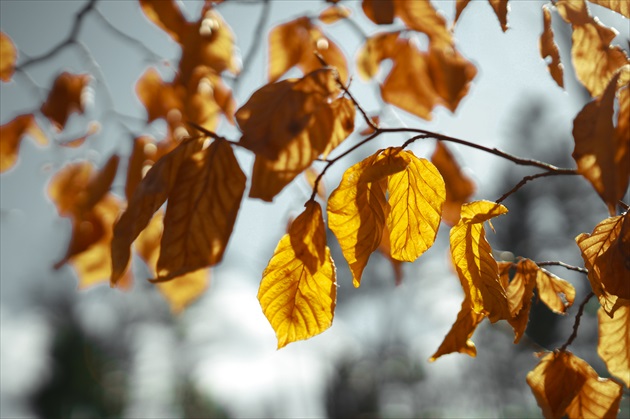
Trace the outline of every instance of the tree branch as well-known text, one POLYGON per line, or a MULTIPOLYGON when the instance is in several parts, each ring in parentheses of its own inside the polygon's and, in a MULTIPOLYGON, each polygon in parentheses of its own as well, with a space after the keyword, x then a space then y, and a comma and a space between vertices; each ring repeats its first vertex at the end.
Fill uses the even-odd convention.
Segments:
POLYGON ((585 274, 588 274, 588 270, 584 268, 571 265, 565 263, 560 261, 546 261, 542 262, 535 262, 537 266, 560 266, 565 268, 569 270, 571 270, 585 274))
POLYGON ((583 314, 586 305, 589 301, 595 294, 591 291, 585 298, 580 305, 574 321, 573 330, 571 334, 567 340, 562 346, 559 350, 564 352, 568 346, 574 341, 577 336, 578 329, 580 324, 581 317, 583 314))

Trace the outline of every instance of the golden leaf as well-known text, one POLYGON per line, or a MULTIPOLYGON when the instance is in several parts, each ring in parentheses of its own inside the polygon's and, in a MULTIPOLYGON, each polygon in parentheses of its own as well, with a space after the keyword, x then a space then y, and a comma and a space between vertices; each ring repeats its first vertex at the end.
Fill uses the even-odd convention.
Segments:
POLYGON ((428 361, 433 362, 441 356, 455 352, 463 353, 476 358, 476 348, 474 344, 470 339, 479 323, 485 318, 485 314, 480 314, 473 311, 469 300, 467 297, 463 302, 459 313, 455 322, 446 336, 438 349, 431 357, 428 361))
POLYGON ((579 1, 571 0, 560 0, 555 4, 563 19, 571 24, 573 29, 572 38, 572 61, 577 77, 594 98, 600 96, 617 70, 629 62, 627 54, 618 46, 611 46, 610 44, 616 36, 616 31, 603 25, 599 20, 593 18, 589 13, 584 0, 579 1))
POLYGON ((172 151, 161 158, 147 173, 135 190, 126 210, 114 226, 114 237, 112 241, 112 270, 111 285, 115 287, 125 271, 129 262, 131 245, 140 233, 149 223, 154 214, 164 203, 175 186, 179 170, 183 163, 189 159, 202 148, 203 143, 200 139, 194 138, 182 142, 172 151))
MULTIPOLYGON (((405 44, 404 40, 399 40, 400 32, 389 32, 387 33, 380 33, 368 38, 357 54, 357 69, 359 76, 365 80, 369 80, 377 74, 380 64, 383 60, 396 57, 399 45, 405 44)), ((382 4, 382 2, 378 2, 375 4, 382 4)))
POLYGON ((543 22, 544 28, 539 40, 539 48, 542 59, 547 61, 548 70, 556 84, 562 88, 564 88, 563 74, 563 66, 560 60, 559 50, 557 44, 555 43, 553 30, 551 24, 551 14, 547 6, 543 6, 543 22))
MULTIPOLYGON (((311 189, 315 188, 315 183, 320 174, 322 173, 318 171, 311 166, 304 171, 304 176, 307 182, 311 189)), ((327 195, 326 188, 324 184, 323 179, 321 179, 317 185, 316 195, 320 197, 320 199, 325 200, 327 195)))
POLYGON ((87 86, 91 79, 90 74, 73 74, 66 72, 62 72, 55 80, 47 98, 41 107, 42 114, 48 118, 58 130, 63 130, 70 115, 74 112, 84 113, 84 105, 82 97, 83 90, 87 86))
POLYGON ((166 32, 177 42, 181 43, 180 35, 183 31, 187 23, 180 9, 175 0, 140 0, 141 9, 146 14, 147 18, 166 32))
POLYGON ((309 200, 304 211, 290 226, 289 233, 283 236, 275 250, 274 254, 264 272, 258 293, 258 298, 264 313, 276 333, 279 348, 295 341, 309 338, 323 332, 332 324, 336 302, 336 276, 335 267, 326 243, 326 237, 320 204, 309 200))
POLYGON ((400 157, 406 164, 404 170, 390 175, 388 179, 389 202, 390 210, 386 220, 390 233, 391 256, 395 259, 403 261, 413 262, 433 245, 440 224, 442 208, 446 195, 444 182, 438 170, 432 163, 425 159, 419 159, 411 152, 396 148, 389 148, 380 155, 388 165, 395 166, 400 157))
POLYGON ((605 7, 618 13, 630 19, 630 2, 627 0, 588 0, 592 3, 605 7))
POLYGON ((270 82, 275 82, 292 67, 297 66, 305 75, 323 67, 314 53, 316 52, 321 55, 327 64, 337 69, 340 79, 345 83, 347 79, 348 70, 345 55, 334 42, 325 36, 320 28, 312 23, 308 17, 301 17, 295 20, 274 27, 269 33, 269 51, 268 78, 270 82))
POLYGON ((626 305, 616 310, 612 319, 601 306, 598 312, 599 329, 598 354, 605 363, 607 368, 610 373, 624 382, 626 387, 630 387, 630 306, 626 305))
POLYGON ((37 123, 33 114, 23 114, 15 118, 11 121, 5 124, 0 126, 0 174, 12 168, 17 163, 20 145, 23 137, 27 135, 34 139, 39 145, 46 145, 49 141, 37 123))
POLYGON ((321 12, 317 19, 326 24, 331 24, 346 18, 350 16, 352 12, 348 7, 336 5, 332 5, 321 12))
MULTIPOLYGON (((166 299, 173 313, 177 314, 197 299, 204 293, 208 286, 209 268, 198 270, 178 277, 170 281, 156 284, 157 287, 166 299)), ((149 224, 138 237, 134 245, 139 255, 145 262, 150 272, 153 277, 157 276, 157 264, 160 251, 160 243, 163 231, 163 221, 164 215, 162 211, 158 211, 151 220, 149 224)))
POLYGON ((3 82, 9 82, 14 74, 15 66, 18 56, 18 52, 10 37, 3 32, 0 32, 0 80, 3 82))
POLYGON ((427 58, 429 73, 433 82, 433 87, 442 100, 440 103, 447 107, 451 112, 455 111, 463 97, 467 94, 471 83, 477 72, 475 66, 467 60, 453 48, 449 46, 439 48, 432 45, 429 50, 427 58))
POLYGON ((462 205, 461 219, 450 231, 451 255, 466 296, 470 299, 471 308, 475 313, 486 314, 492 322, 509 317, 509 309, 507 297, 499 278, 499 273, 497 264, 493 257, 491 248, 485 237, 483 223, 496 216, 506 213, 507 209, 502 205, 487 201, 477 201, 462 205))
POLYGON ((431 158, 432 163, 436 166, 444 180, 446 189, 446 200, 443 207, 442 214, 442 221, 451 226, 456 225, 460 218, 461 205, 469 200, 475 191, 475 185, 473 181, 463 173, 454 157, 445 145, 441 142, 437 142, 435 150, 431 158))
POLYGON ((147 110, 147 118, 148 122, 161 118, 166 119, 169 113, 172 109, 181 110, 183 107, 180 96, 172 84, 164 82, 158 72, 155 68, 150 68, 145 71, 136 84, 136 93, 138 97, 147 110))
POLYGON ((452 33, 447 27, 445 18, 435 10, 429 1, 418 1, 394 0, 395 13, 405 24, 410 29, 424 33, 429 37, 432 45, 441 47, 453 44, 452 33))
POLYGON ((588 278, 592 289, 606 312, 611 318, 620 306, 630 304, 630 255, 630 212, 621 215, 605 219, 597 225, 591 234, 583 233, 576 237, 576 241, 581 250, 585 265, 588 270, 588 278))
POLYGON ((615 417, 618 411, 622 393, 622 387, 614 381, 599 378, 596 372, 583 360, 568 352, 562 351, 560 352, 552 352, 543 357, 535 369, 527 373, 527 381, 531 388, 534 395, 546 418, 558 418, 566 414, 570 417, 600 417, 604 418, 615 417))
POLYGON ((507 21, 507 14, 509 10, 508 0, 488 0, 493 9, 501 25, 503 32, 506 32, 508 28, 507 21))
POLYGON ((360 285, 362 273, 372 252, 377 249, 380 243, 389 209, 386 199, 387 177, 392 174, 404 170, 408 162, 399 157, 392 164, 380 156, 380 151, 347 169, 339 185, 329 197, 327 210, 328 214, 328 225, 337 238, 345 258, 349 265, 353 276, 353 283, 356 288, 360 285))
POLYGON ((353 102, 349 99, 344 97, 341 97, 328 104, 334 116, 334 124, 330 138, 327 142, 325 149, 321 153, 323 158, 325 158, 353 132, 356 112, 353 102))
MULTIPOLYGON (((573 128, 573 135, 575 142, 575 148, 572 155, 578 166, 578 172, 588 180, 606 204, 611 215, 616 214, 616 204, 625 194, 630 178, 630 166, 628 162, 630 155, 630 137, 622 138, 625 134, 621 132, 617 133, 613 126, 613 120, 615 92, 619 73, 612 78, 602 96, 589 103, 579 112, 574 121, 573 128)), ((627 104, 622 106, 627 108, 627 104)))
POLYGON ((557 314, 565 314, 567 309, 573 304, 576 292, 574 287, 569 282, 557 277, 544 269, 538 268, 536 275, 536 286, 538 291, 538 295, 541 301, 548 306, 548 308, 557 314), (560 295, 564 295, 565 303, 560 295))
POLYGON ((516 274, 506 289, 510 313, 510 317, 507 318, 510 325, 514 328, 515 335, 514 344, 518 343, 525 331, 529 319, 529 315, 532 302, 533 292, 536 282, 536 277, 540 269, 535 263, 528 259, 522 259, 516 265, 516 274))
POLYGON ((458 21, 463 11, 466 7, 469 4, 470 0, 456 0, 456 5, 455 3, 456 9, 455 16, 454 20, 453 25, 458 21))
POLYGON ((223 140, 215 140, 208 148, 181 162, 174 182, 176 186, 169 191, 167 208, 164 220, 164 231, 161 242, 161 251, 157 266, 158 280, 166 280, 216 264, 221 261, 235 222, 245 188, 246 178, 240 168, 229 143, 223 140))

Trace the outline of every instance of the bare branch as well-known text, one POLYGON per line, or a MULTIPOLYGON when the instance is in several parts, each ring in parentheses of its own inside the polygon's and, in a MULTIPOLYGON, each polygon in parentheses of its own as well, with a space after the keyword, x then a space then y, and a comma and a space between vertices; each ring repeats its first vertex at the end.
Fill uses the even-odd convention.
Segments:
POLYGON ((571 270, 582 273, 587 274, 588 270, 584 268, 571 265, 565 263, 560 261, 546 261, 542 262, 535 262, 539 267, 542 266, 560 266, 565 268, 571 270))
POLYGON ((580 324, 581 317, 583 314, 586 305, 589 301, 595 294, 591 291, 585 298, 580 305, 574 321, 573 330, 571 334, 567 340, 562 346, 559 350, 564 352, 568 346, 574 341, 577 336, 578 329, 580 324))

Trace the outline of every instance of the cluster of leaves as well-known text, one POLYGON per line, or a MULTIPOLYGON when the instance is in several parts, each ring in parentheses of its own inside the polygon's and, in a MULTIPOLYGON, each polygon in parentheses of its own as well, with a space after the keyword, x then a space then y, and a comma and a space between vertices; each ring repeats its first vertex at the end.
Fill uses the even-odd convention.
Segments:
MULTIPOLYGON (((57 266, 72 263, 83 287, 109 280, 112 287, 128 287, 132 280, 129 268, 133 245, 176 312, 206 289, 210 267, 219 263, 228 244, 248 180, 235 156, 233 146, 248 149, 256 156, 249 178, 249 197, 270 201, 302 172, 310 170, 313 192, 303 211, 289 226, 262 275, 258 296, 263 311, 276 333, 279 347, 319 334, 332 325, 336 303, 337 273, 326 240, 326 227, 321 201, 326 204, 327 226, 336 236, 357 288, 370 255, 378 249, 399 269, 401 263, 415 261, 434 244, 441 222, 450 226, 451 257, 465 296, 458 317, 431 360, 456 351, 475 357, 476 349, 470 338, 481 321, 506 321, 514 328, 516 344, 525 332, 535 287, 541 301, 556 313, 564 315, 575 299, 574 286, 543 269, 544 265, 522 257, 516 262, 496 261, 486 236, 485 223, 509 211, 501 202, 530 180, 553 175, 583 175, 593 186, 611 213, 593 231, 576 237, 584 262, 590 284, 600 303, 598 352, 613 376, 630 386, 630 213, 616 213, 630 181, 630 60, 621 47, 610 45, 616 33, 590 14, 585 0, 558 0, 542 7, 544 30, 540 38, 541 58, 549 58, 549 72, 558 85, 563 88, 563 68, 550 23, 553 12, 573 27, 571 57, 577 77, 594 98, 576 115, 573 131, 577 169, 565 169, 421 129, 379 127, 377 117, 370 118, 348 90, 349 70, 345 56, 320 25, 346 20, 355 27, 350 9, 335 3, 316 16, 304 16, 276 26, 269 32, 268 80, 239 110, 222 76, 240 73, 232 31, 210 0, 205 2, 199 20, 187 21, 174 1, 139 0, 144 14, 182 47, 175 79, 167 82, 151 67, 140 78, 135 89, 147 112, 147 122, 164 118, 168 127, 166 138, 158 142, 144 135, 136 138, 128 161, 125 187, 126 203, 109 191, 118 169, 119 156, 112 156, 98 172, 86 161, 65 166, 50 182, 49 193, 61 216, 71 218, 73 230, 66 254, 57 266), (462 172, 445 142, 457 142, 542 171, 526 177, 497 201, 470 201, 476 187, 462 172), (333 164, 376 137, 389 132, 406 132, 412 137, 402 145, 382 149, 347 169, 338 187, 327 198, 319 188, 322 177, 333 164), (336 148, 354 132, 357 111, 368 126, 361 141, 330 159, 336 148), (427 137, 439 140, 431 160, 417 157, 406 147, 427 137), (221 114, 243 132, 236 142, 215 133, 221 114), (293 67, 303 72, 302 78, 280 80, 293 67), (311 168, 315 161, 324 166, 320 173, 311 168)), ((379 87, 382 100, 425 120, 439 104, 454 113, 477 74, 476 67, 458 52, 451 26, 429 1, 362 1, 363 14, 378 26, 401 22, 402 29, 367 36, 357 55, 356 68, 360 76, 371 81, 385 59, 393 64, 379 87), (430 41, 425 51, 414 40, 414 33, 424 33, 430 41)), ((562 348, 545 354, 527 379, 546 417, 606 417, 617 414, 623 386, 614 380, 602 380, 588 364, 566 350, 578 330, 562 348)), ((70 113, 83 111, 81 95, 91 76, 64 72, 56 80, 40 111, 57 130, 63 130, 70 113)), ((2 126, 1 171, 6 171, 16 163, 20 141, 26 134, 45 144, 47 138, 32 114, 25 114, 2 126)), ((2 33, 1 80, 10 81, 18 54, 11 40, 2 33)), ((508 0, 489 0, 503 30, 507 30, 508 0)), ((627 1, 589 0, 630 18, 627 1)), ((457 0, 455 22, 461 17, 470 0, 457 0)), ((84 137, 63 145, 79 146, 84 137)))

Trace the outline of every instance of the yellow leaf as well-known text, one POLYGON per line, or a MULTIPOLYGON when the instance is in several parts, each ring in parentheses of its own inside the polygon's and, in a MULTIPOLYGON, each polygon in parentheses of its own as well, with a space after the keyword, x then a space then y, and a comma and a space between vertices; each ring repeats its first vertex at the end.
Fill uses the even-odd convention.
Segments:
POLYGON ((278 339, 278 349, 295 341, 309 338, 323 332, 332 324, 336 302, 336 278, 335 267, 326 243, 326 237, 321 208, 317 202, 309 201, 304 212, 292 223, 288 234, 284 235, 275 250, 274 254, 264 272, 258 293, 258 298, 264 313, 275 331, 278 339))
POLYGON ((538 295, 541 301, 548 306, 550 310, 557 314, 565 314, 567 309, 573 304, 575 297, 575 289, 569 282, 557 277, 544 269, 538 268, 536 275, 536 286, 538 291, 538 295), (560 294, 564 295, 564 299, 566 303, 560 298, 560 294))
POLYGON ((49 142, 47 138, 39 126, 38 126, 33 114, 26 114, 15 117, 12 121, 0 126, 0 174, 12 168, 16 163, 18 159, 19 150, 22 139, 25 135, 32 137, 39 145, 45 145, 49 142))
POLYGON ((599 378, 596 372, 583 360, 568 352, 552 352, 543 357, 535 369, 529 372, 527 376, 527 381, 531 388, 534 395, 546 418, 559 418, 566 414, 570 417, 588 418, 592 417, 611 418, 616 417, 622 394, 622 387, 614 381, 599 378))
POLYGON ((66 72, 62 72, 55 80, 46 101, 43 104, 40 109, 43 115, 47 117, 58 130, 63 130, 70 115, 75 112, 84 113, 84 101, 82 97, 83 90, 87 86, 91 79, 90 74, 73 74, 66 72))
POLYGON ((348 7, 337 5, 332 5, 321 12, 318 18, 322 23, 331 24, 346 18, 350 16, 352 12, 348 7))
POLYGON ((572 24, 573 31, 572 36, 572 63, 575 69, 577 77, 594 98, 600 96, 617 70, 629 62, 627 54, 618 46, 611 46, 610 44, 616 36, 616 31, 603 25, 599 20, 595 19, 589 14, 588 9, 584 0, 579 1, 573 0, 560 0, 555 4, 564 20, 572 24))
POLYGON ((0 32, 0 80, 3 82, 9 82, 14 74, 15 66, 18 56, 18 52, 10 37, 3 32, 0 32))
POLYGON ((455 352, 463 353, 475 358, 477 352, 474 344, 470 339, 478 324, 485 318, 485 314, 480 314, 473 311, 470 304, 470 301, 467 297, 463 302, 459 313, 455 322, 437 350, 428 361, 432 362, 439 358, 440 356, 455 352))
POLYGON ((598 311, 599 329, 598 354, 605 363, 610 373, 624 382, 626 387, 630 387, 630 306, 626 305, 620 307, 614 314, 614 318, 607 315, 602 306, 598 311))
POLYGON ((589 0, 590 2, 610 9, 630 19, 630 2, 627 0, 589 0))
POLYGON ((125 271, 129 262, 131 245, 143 229, 147 226, 153 215, 164 203, 175 186, 179 170, 183 163, 200 150, 203 144, 200 139, 194 138, 182 142, 172 151, 161 158, 147 173, 135 190, 126 210, 114 226, 114 237, 112 241, 112 270, 111 285, 115 286, 125 271))
POLYGON ((444 180, 446 189, 446 200, 442 212, 442 221, 451 226, 456 225, 460 218, 461 207, 463 203, 468 201, 475 191, 475 185, 473 181, 463 173, 454 157, 445 145, 441 142, 437 142, 435 150, 431 158, 432 163, 436 166, 444 180))
POLYGON ((322 56, 328 65, 336 68, 342 81, 345 83, 347 79, 347 64, 344 54, 334 42, 325 36, 320 28, 312 23, 308 17, 301 17, 295 20, 274 27, 269 33, 269 51, 268 78, 270 82, 275 82, 292 67, 298 66, 305 75, 323 67, 314 53, 316 52, 322 56))
POLYGON ((510 316, 507 320, 514 329, 515 333, 514 343, 518 343, 525 331, 528 322, 534 288, 536 284, 536 276, 540 269, 535 263, 528 259, 523 259, 516 264, 516 273, 506 290, 509 304, 510 316))
POLYGON ((507 296, 500 282, 497 263, 492 256, 492 250, 485 237, 484 222, 498 215, 506 213, 507 209, 502 205, 487 201, 476 201, 462 206, 461 220, 450 231, 451 255, 466 296, 470 298, 472 310, 476 313, 487 315, 492 322, 510 317, 507 296))
MULTIPOLYGON (((357 69, 359 76, 365 80, 369 80, 377 74, 380 64, 383 60, 395 57, 399 46, 406 42, 399 39, 400 32, 389 32, 387 33, 380 33, 368 38, 358 52, 356 61, 357 65, 357 69)), ((382 2, 378 2, 374 4, 382 4, 382 2)), ((366 3, 364 2, 364 8, 366 3)))
POLYGON ((395 165, 398 158, 404 160, 406 164, 404 170, 390 175, 388 179, 389 202, 390 210, 386 220, 390 233, 391 255, 394 259, 404 261, 413 262, 433 245, 440 224, 442 208, 446 195, 444 182, 436 167, 426 159, 419 159, 412 152, 403 150, 399 148, 389 148, 380 155, 386 160, 388 165, 395 165))
POLYGON ((199 152, 184 160, 178 169, 174 187, 169 191, 167 208, 164 220, 164 231, 161 243, 161 251, 157 266, 158 280, 166 280, 216 264, 221 261, 235 222, 245 188, 246 178, 240 168, 229 143, 223 140, 215 140, 208 148, 199 152))
POLYGON ((630 257, 630 212, 621 215, 605 219, 597 225, 591 234, 583 233, 576 237, 576 241, 581 250, 585 265, 588 270, 588 277, 593 291, 598 298, 602 306, 608 315, 612 317, 615 311, 621 306, 630 304, 630 265, 628 261, 630 257))
POLYGON ((446 25, 446 19, 434 9, 430 1, 418 1, 394 0, 395 13, 405 24, 410 29, 424 33, 429 37, 432 45, 444 46, 453 44, 452 34, 446 25))
POLYGON ((351 134, 354 130, 355 115, 356 111, 353 103, 349 98, 341 97, 328 104, 334 116, 334 124, 330 138, 327 142, 325 149, 321 153, 323 158, 327 158, 327 156, 351 134))
MULTIPOLYGON (((167 300, 173 313, 178 314, 186 307, 202 295, 208 286, 208 279, 210 274, 209 269, 202 269, 180 276, 170 281, 156 284, 157 287, 167 300)), ((158 211, 147 226, 138 237, 134 245, 139 255, 145 262, 153 277, 157 276, 157 263, 160 251, 160 242, 163 231, 163 221, 164 215, 162 211, 158 211)))
POLYGON ((543 6, 543 32, 540 37, 539 42, 539 48, 542 59, 546 60, 549 72, 556 84, 562 88, 564 88, 563 75, 563 66, 560 60, 559 48, 555 42, 553 30, 551 24, 551 14, 549 9, 547 6, 543 6))

